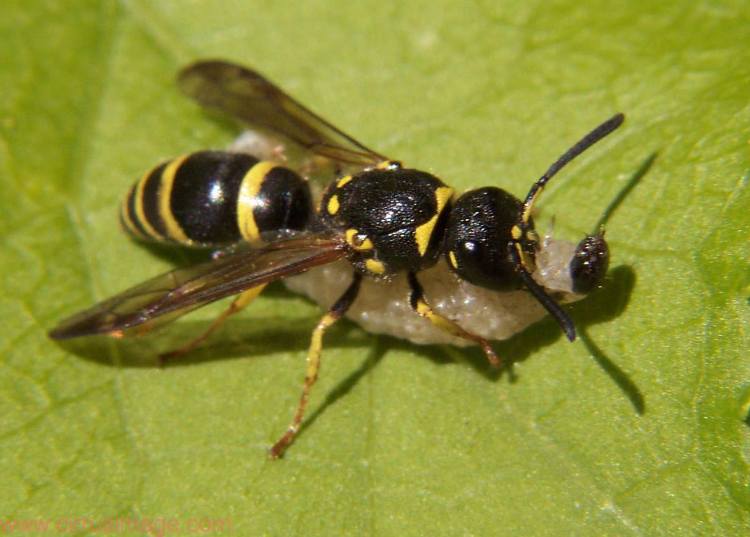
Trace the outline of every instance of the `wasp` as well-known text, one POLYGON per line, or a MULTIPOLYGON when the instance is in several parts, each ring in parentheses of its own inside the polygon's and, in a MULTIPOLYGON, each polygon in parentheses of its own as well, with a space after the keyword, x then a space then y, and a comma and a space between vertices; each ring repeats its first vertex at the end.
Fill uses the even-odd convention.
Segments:
MULTIPOLYGON (((494 291, 524 289, 549 312, 572 342, 576 334, 573 322, 554 297, 532 276, 542 244, 533 224, 532 208, 547 183, 569 162, 623 124, 624 114, 613 115, 565 152, 534 184, 523 200, 493 185, 459 195, 441 179, 375 152, 315 114, 257 72, 225 61, 202 61, 184 68, 177 77, 180 88, 204 107, 221 112, 282 140, 308 159, 296 172, 281 159, 273 160, 232 151, 200 151, 160 164, 135 183, 125 198, 120 211, 121 224, 132 237, 146 241, 217 250, 211 261, 159 275, 63 320, 48 335, 57 340, 104 333, 116 337, 144 330, 225 297, 237 296, 226 311, 199 336, 167 357, 187 352, 214 331, 225 319, 249 304, 268 283, 341 260, 349 262, 350 283, 313 328, 302 392, 290 425, 270 450, 271 457, 280 458, 297 434, 320 366, 323 335, 356 301, 364 277, 387 284, 394 275, 406 274, 411 310, 451 336, 480 346, 493 367, 501 363, 489 341, 433 309, 420 281, 420 273, 443 260, 457 279, 494 291), (307 177, 315 170, 330 169, 321 195, 316 201, 307 177)), ((602 232, 583 238, 569 264, 574 290, 585 294, 600 283, 607 269, 609 254, 602 232)))

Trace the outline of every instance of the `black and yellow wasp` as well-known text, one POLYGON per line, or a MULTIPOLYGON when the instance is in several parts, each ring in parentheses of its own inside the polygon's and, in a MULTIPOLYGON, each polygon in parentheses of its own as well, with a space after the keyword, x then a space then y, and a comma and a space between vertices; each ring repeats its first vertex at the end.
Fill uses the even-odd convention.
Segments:
MULTIPOLYGON (((345 314, 357 297, 363 276, 386 282, 393 274, 407 273, 411 308, 439 328, 481 346, 492 365, 500 364, 488 340, 464 329, 431 307, 418 279, 419 272, 436 264, 442 256, 458 278, 491 290, 527 289, 557 321, 571 341, 576 337, 572 320, 532 276, 540 243, 531 215, 534 203, 547 182, 571 160, 621 125, 624 115, 618 114, 600 125, 562 155, 533 186, 523 202, 497 186, 480 188, 456 197, 453 189, 431 174, 406 167, 362 145, 287 95, 280 88, 250 69, 221 61, 202 61, 182 69, 178 79, 181 90, 207 108, 218 110, 283 140, 308 158, 302 169, 334 169, 317 204, 303 175, 277 162, 235 152, 200 151, 163 163, 149 172, 130 189, 121 209, 122 226, 137 239, 223 251, 209 262, 168 272, 127 290, 65 320, 49 333, 56 340, 103 333, 118 337, 138 327, 143 330, 224 297, 238 295, 230 307, 203 334, 171 355, 186 352, 212 332, 225 318, 250 303, 267 283, 342 259, 351 263, 351 283, 318 323, 312 334, 302 395, 290 426, 271 449, 271 457, 280 457, 293 440, 299 428, 312 386, 317 379, 324 331, 345 314)), ((601 282, 608 265, 608 248, 601 234, 583 239, 571 263, 574 288, 587 291, 601 282)))

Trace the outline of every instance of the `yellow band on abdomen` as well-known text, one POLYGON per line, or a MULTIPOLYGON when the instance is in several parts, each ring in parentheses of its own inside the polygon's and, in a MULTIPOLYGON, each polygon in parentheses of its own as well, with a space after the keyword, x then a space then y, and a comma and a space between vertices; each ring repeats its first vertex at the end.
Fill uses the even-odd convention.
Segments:
POLYGON ((255 220, 254 214, 254 210, 258 201, 257 198, 265 178, 270 171, 280 165, 272 161, 260 161, 251 167, 242 180, 237 201, 237 224, 241 237, 248 242, 257 242, 261 240, 260 231, 255 220))

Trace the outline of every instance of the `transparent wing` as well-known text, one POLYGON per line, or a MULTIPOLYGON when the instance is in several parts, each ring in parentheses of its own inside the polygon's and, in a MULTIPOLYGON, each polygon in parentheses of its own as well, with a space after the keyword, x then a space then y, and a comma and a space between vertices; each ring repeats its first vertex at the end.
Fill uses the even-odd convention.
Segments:
POLYGON ((171 271, 153 278, 99 303, 62 321, 48 334, 54 339, 67 339, 82 336, 107 333, 114 335, 122 331, 151 321, 158 318, 171 320, 210 302, 239 293, 252 287, 303 272, 313 267, 330 263, 344 256, 345 248, 340 240, 309 236, 275 243, 260 249, 244 249, 206 263, 171 271))
POLYGON ((178 76, 178 84, 183 92, 207 108, 220 111, 249 125, 263 128, 287 138, 310 152, 344 164, 365 167, 373 166, 388 159, 363 145, 305 107, 257 72, 238 65, 218 60, 196 62, 183 69, 178 76))

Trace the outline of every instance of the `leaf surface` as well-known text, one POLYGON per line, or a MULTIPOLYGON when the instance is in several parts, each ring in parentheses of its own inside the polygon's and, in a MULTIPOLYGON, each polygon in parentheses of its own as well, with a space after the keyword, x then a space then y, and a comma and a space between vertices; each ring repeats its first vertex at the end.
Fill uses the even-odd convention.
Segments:
MULTIPOLYGON (((113 518, 139 523, 212 524, 212 534, 241 535, 741 535, 750 530, 749 445, 750 177, 750 22, 744 2, 682 3, 479 2, 414 2, 388 7, 376 2, 211 2, 80 0, 71 3, 9 1, 0 20, 3 60, 0 64, 0 227, 4 240, 0 297, 0 424, 0 521, 68 523, 75 534, 90 534, 113 518), (195 149, 226 147, 236 133, 180 96, 172 81, 177 69, 195 58, 221 57, 254 66, 328 120, 375 149, 438 175, 459 189, 497 183, 520 197, 555 158, 584 133, 617 110, 627 113, 626 125, 553 180, 542 199, 541 230, 555 219, 555 234, 575 239, 591 229, 601 212, 652 154, 656 160, 607 222, 614 265, 607 286, 571 310, 585 337, 571 346, 550 321, 496 346, 500 354, 515 361, 515 381, 486 374, 481 353, 375 337, 346 322, 330 332, 306 427, 283 461, 267 461, 266 449, 285 429, 299 394, 308 336, 321 310, 279 288, 273 289, 202 348, 172 367, 157 368, 156 355, 195 334, 218 312, 217 306, 201 310, 157 335, 127 342, 85 341, 61 347, 44 336, 58 319, 190 258, 181 254, 157 255, 125 239, 117 227, 116 206, 129 185, 154 163, 195 149)), ((120 533, 142 535, 150 530, 142 525, 120 533)))

